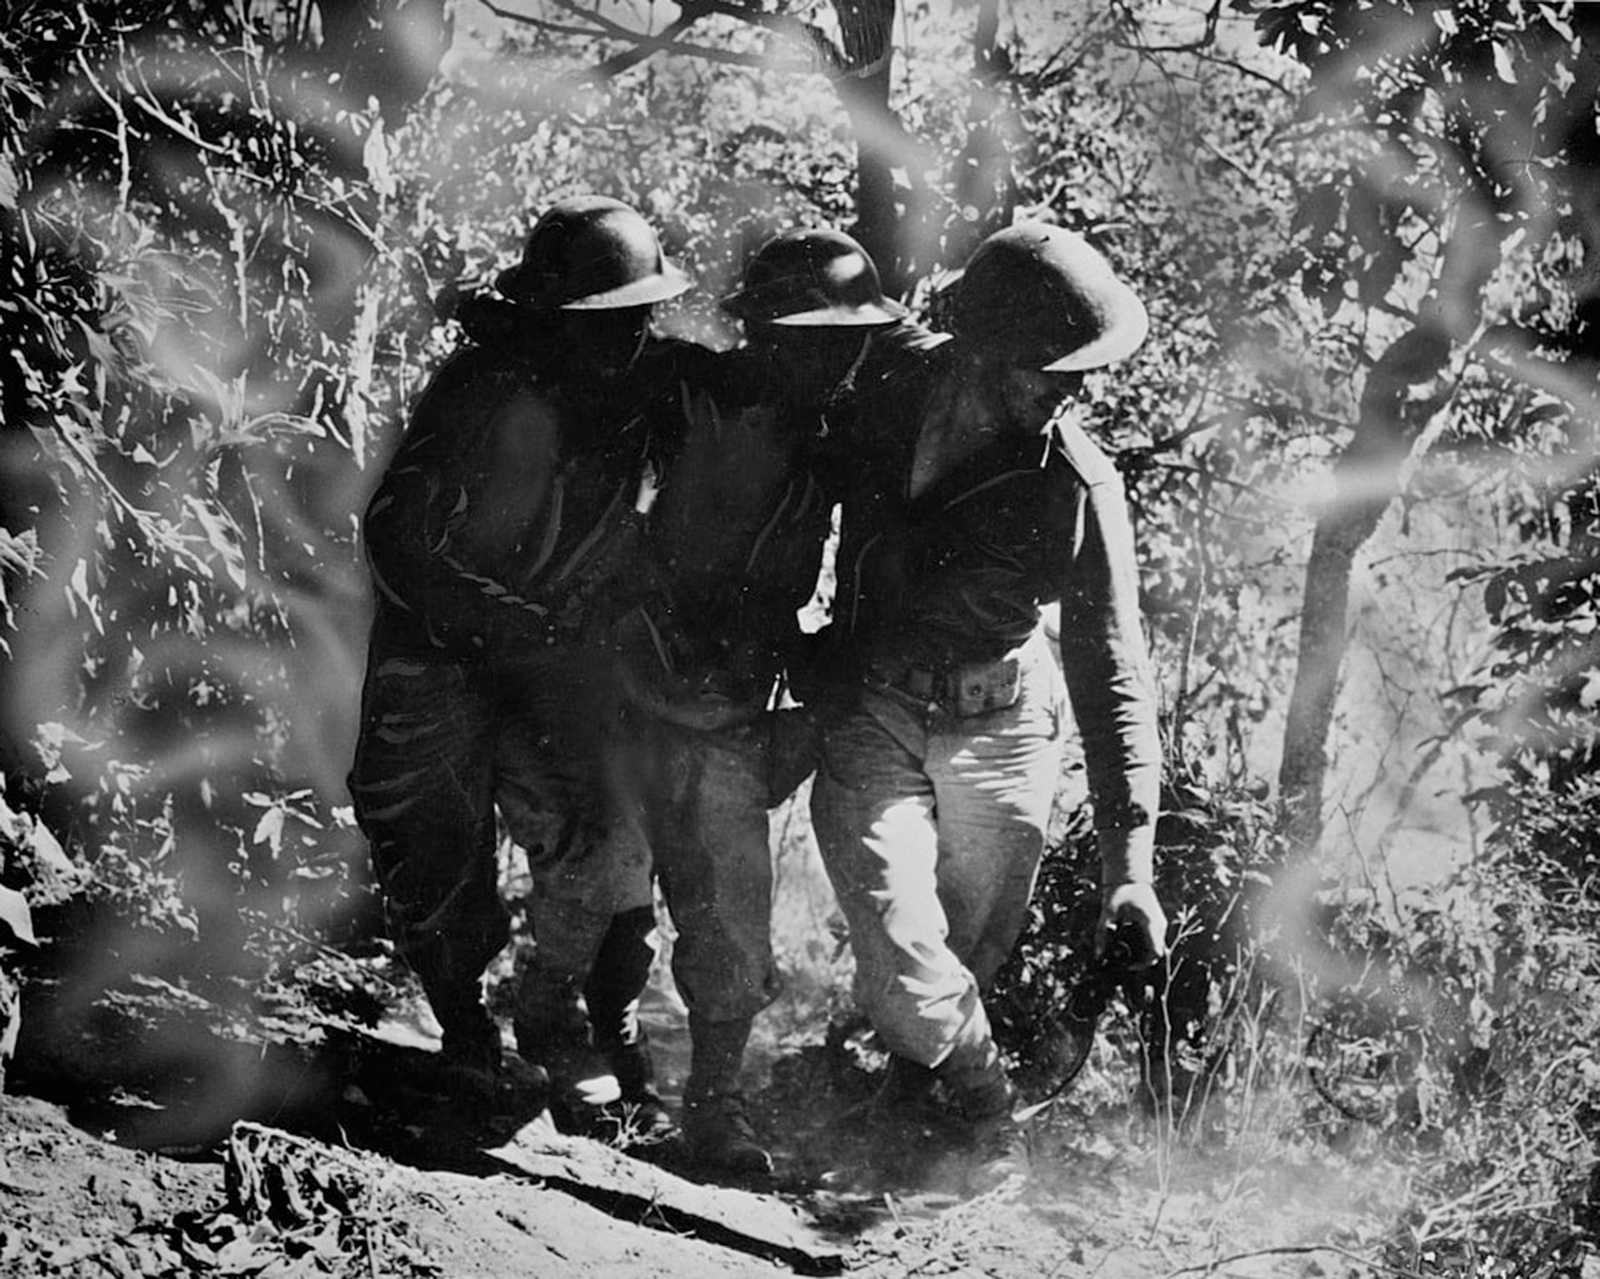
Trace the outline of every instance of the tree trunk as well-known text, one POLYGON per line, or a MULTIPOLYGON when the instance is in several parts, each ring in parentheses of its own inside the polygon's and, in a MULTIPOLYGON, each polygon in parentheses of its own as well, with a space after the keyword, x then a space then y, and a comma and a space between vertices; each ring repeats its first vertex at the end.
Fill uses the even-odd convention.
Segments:
POLYGON ((1375 364, 1363 391, 1356 435, 1334 466, 1335 499, 1317 520, 1306 574, 1295 680, 1289 706, 1279 778, 1280 812, 1290 854, 1310 852, 1320 840, 1328 738, 1347 641, 1347 609, 1350 578, 1356 554, 1370 537, 1397 494, 1407 461, 1425 427, 1446 398, 1441 384, 1452 346, 1442 328, 1422 322, 1394 343, 1375 364))
POLYGON ((972 42, 971 93, 966 115, 966 140, 952 167, 955 215, 943 229, 942 263, 959 268, 988 235, 1010 224, 1018 200, 1012 158, 1024 132, 1008 79, 1011 69, 1008 57, 998 44, 999 0, 980 0, 972 42))
POLYGON ((893 30, 897 0, 832 0, 841 31, 841 63, 835 89, 850 119, 857 144, 857 219, 850 230, 876 262, 886 293, 896 295, 906 292, 919 265, 921 235, 919 230, 928 219, 932 198, 921 175, 931 164, 925 145, 911 135, 889 105, 893 56, 893 30), (895 170, 905 172, 910 188, 896 185, 895 170))
POLYGON ((375 97, 388 126, 397 128, 408 111, 420 101, 451 44, 454 23, 443 0, 318 0, 324 58, 341 76, 343 89, 358 106, 375 97))
POLYGON ((901 214, 897 204, 893 169, 904 164, 900 143, 907 140, 902 126, 888 104, 892 54, 886 52, 882 67, 865 76, 850 75, 836 83, 837 92, 851 120, 857 147, 856 219, 850 230, 878 266, 886 294, 899 294, 905 285, 901 244, 901 214))

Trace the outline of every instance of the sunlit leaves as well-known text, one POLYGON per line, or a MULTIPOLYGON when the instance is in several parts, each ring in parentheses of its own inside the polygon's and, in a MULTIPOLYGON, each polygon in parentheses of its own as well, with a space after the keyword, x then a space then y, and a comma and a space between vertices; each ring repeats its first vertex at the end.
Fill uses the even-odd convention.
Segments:
MULTIPOLYGON (((217 833, 245 827, 240 792, 308 765, 289 748, 315 721, 290 724, 273 700, 295 700, 296 630, 310 631, 317 647, 361 626, 318 598, 325 591, 359 607, 359 568, 351 523, 362 466, 349 445, 350 304, 379 247, 378 228, 406 194, 390 136, 367 105, 329 96, 315 49, 277 47, 261 29, 241 39, 248 9, 195 9, 180 21, 145 28, 123 7, 91 3, 53 11, 34 5, 0 50, 0 367, 6 424, 33 446, 9 484, 0 569, 10 652, 47 676, 23 685, 18 720, 49 724, 36 781, 78 805, 78 839, 101 846, 95 889, 167 925, 191 931, 199 920, 177 901, 179 876, 223 873, 217 833)), ((381 279, 382 323, 373 319, 370 363, 407 362, 406 343, 433 321, 418 311, 401 229, 381 279)), ((360 403, 387 414, 407 385, 375 392, 369 372, 360 403)), ((333 771, 319 761, 323 791, 338 790, 333 771)), ((211 928, 238 924, 209 905, 211 928)))
POLYGON ((26 528, 16 532, 0 526, 0 605, 9 609, 15 589, 8 590, 7 581, 23 581, 41 574, 42 554, 36 529, 26 528))
POLYGON ((28 902, 20 891, 0 885, 0 946, 19 943, 31 946, 36 944, 28 902))

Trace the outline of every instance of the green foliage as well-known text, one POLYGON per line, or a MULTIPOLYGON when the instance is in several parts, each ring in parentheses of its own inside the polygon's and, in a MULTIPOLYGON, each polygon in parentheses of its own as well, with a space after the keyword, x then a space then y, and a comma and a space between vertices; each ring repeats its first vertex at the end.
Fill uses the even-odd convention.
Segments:
MULTIPOLYGON (((6 770, 16 791, 70 828, 74 855, 94 868, 92 888, 153 923, 201 927, 223 942, 237 929, 239 894, 291 892, 294 871, 277 842, 259 857, 246 793, 305 793, 291 781, 309 768, 326 807, 338 788, 303 677, 318 648, 360 629, 359 580, 350 515, 369 458, 376 299, 359 291, 384 204, 385 133, 366 103, 352 109, 329 94, 322 63, 294 61, 295 45, 234 14, 153 6, 25 7, 4 48, 9 96, 3 153, 17 185, 0 212, 0 258, 16 287, 3 309, 6 525, 0 555, 15 633, 6 669, 6 770)), ((389 340, 403 341, 408 321, 397 307, 389 340)))
MULTIPOLYGON (((909 4, 895 104, 908 131, 894 179, 913 267, 948 267, 1012 209, 1083 230, 1147 299, 1156 336, 1131 363, 1091 380, 1091 428, 1116 451, 1139 523, 1145 604, 1162 667, 1169 758, 1158 863, 1178 942, 1149 999, 1125 989, 1123 1019, 1157 1111, 1210 1140, 1227 1140, 1265 1082, 1308 1067, 1305 1129, 1345 1144, 1376 1137, 1418 1167, 1422 1198, 1454 1209, 1418 1219, 1402 1265, 1418 1268, 1424 1247, 1496 1250, 1531 1272, 1539 1248, 1569 1246, 1595 1131, 1596 956, 1596 503, 1584 393, 1593 304, 1581 275, 1596 246, 1577 178, 1593 158, 1594 18, 1557 4, 1246 3, 1279 58, 1250 48, 1236 15, 1193 48, 1154 52, 1154 10, 1039 4, 1017 11, 974 80, 967 13, 909 4), (1502 493, 1519 552, 1458 579, 1486 591, 1496 653, 1460 693, 1478 723, 1503 735, 1510 782, 1491 796, 1499 829, 1483 860, 1423 901, 1323 900, 1315 953, 1331 960, 1296 989, 1294 940, 1271 932, 1258 890, 1283 850, 1263 789, 1245 782, 1277 752, 1266 734, 1296 655, 1290 630, 1309 501, 1285 490, 1321 468, 1357 426, 1369 368, 1408 334, 1435 345, 1442 330, 1470 367, 1454 392, 1447 441, 1462 462, 1518 463, 1502 493), (1518 1151, 1519 1199, 1492 1162, 1518 1151), (1549 1231, 1511 1209, 1553 1203, 1549 1231)), ((360 676, 366 586, 353 524, 415 393, 542 205, 580 188, 615 194, 643 208, 703 286, 665 317, 669 328, 722 343, 734 336, 715 310, 750 246, 780 224, 852 221, 856 141, 833 89, 818 76, 663 59, 605 86, 554 85, 552 74, 589 65, 590 47, 516 33, 507 49, 539 57, 530 76, 423 82, 428 65, 397 67, 378 29, 342 32, 313 4, 146 3, 14 6, 0 41, 0 685, 7 717, 0 738, 0 887, 39 908, 73 900, 185 942, 198 934, 223 969, 241 932, 313 937, 366 904, 343 790, 360 676)), ((1013 1044, 1078 989, 1099 904, 1093 836, 1080 815, 1047 856, 1026 934, 990 1009, 1013 1044)), ((777 943, 784 958, 835 974, 838 942, 809 908, 777 943)))
POLYGON ((1482 1257, 1506 1274, 1546 1273, 1552 1259, 1575 1257, 1597 1226, 1589 1183, 1600 1138, 1600 1113, 1592 1103, 1600 1076, 1600 943, 1600 900, 1595 897, 1592 870, 1575 866, 1570 847, 1594 846, 1594 790, 1559 801, 1542 790, 1529 795, 1516 820, 1503 826, 1482 857, 1431 892, 1380 911, 1372 900, 1347 903, 1332 922, 1329 939, 1348 966, 1320 982, 1307 1054, 1312 1081, 1331 1110, 1330 1132, 1342 1137, 1354 1127, 1381 1133, 1392 1154, 1415 1164, 1418 1204, 1394 1252, 1413 1267, 1427 1254, 1482 1257))
MULTIPOLYGON (((1532 794, 1574 797, 1591 785, 1600 769, 1600 522, 1600 483, 1584 441, 1589 438, 1589 424, 1564 412, 1546 417, 1520 446, 1519 473, 1527 477, 1513 518, 1514 550, 1501 560, 1458 571, 1452 578, 1466 586, 1481 587, 1489 620, 1494 626, 1491 656, 1473 677, 1452 691, 1466 718, 1502 756, 1507 781, 1473 798, 1486 803, 1495 819, 1515 826, 1540 820, 1540 808, 1524 811, 1532 794), (1551 464, 1565 452, 1573 457, 1567 465, 1551 464)), ((1593 861, 1593 845, 1575 837, 1568 846, 1573 857, 1593 861)))
MULTIPOLYGON (((1260 949, 1254 905, 1269 882, 1266 872, 1281 856, 1275 846, 1274 821, 1259 789, 1208 786, 1195 769, 1169 778, 1162 799, 1163 815, 1157 829, 1158 894, 1174 908, 1171 954, 1147 974, 1113 973, 1124 1010, 1132 1015, 1139 1043, 1129 1046, 1141 1063, 1144 1100, 1176 1115, 1199 1114, 1213 1091, 1222 1098, 1221 1080, 1244 1027, 1241 1016, 1261 994, 1260 949)), ((1101 902, 1097 846, 1092 829, 1080 813, 1046 853, 1024 933, 985 1004, 1001 1042, 1012 1047, 1023 1075, 1052 1069, 1048 1056, 1062 1045, 1038 1039, 1035 1028, 1054 1025, 1098 965, 1091 949, 1101 902)))

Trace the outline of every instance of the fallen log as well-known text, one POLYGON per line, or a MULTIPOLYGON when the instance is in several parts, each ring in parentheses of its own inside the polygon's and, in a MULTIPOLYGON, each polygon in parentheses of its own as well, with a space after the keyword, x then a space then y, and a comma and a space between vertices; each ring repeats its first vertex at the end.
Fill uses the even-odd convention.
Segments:
POLYGON ((522 1127, 506 1144, 483 1152, 508 1168, 590 1202, 614 1216, 677 1233, 689 1233, 705 1241, 778 1262, 806 1275, 836 1274, 845 1267, 845 1250, 796 1207, 777 1197, 744 1190, 697 1184, 596 1142, 558 1134, 543 1120, 522 1127))

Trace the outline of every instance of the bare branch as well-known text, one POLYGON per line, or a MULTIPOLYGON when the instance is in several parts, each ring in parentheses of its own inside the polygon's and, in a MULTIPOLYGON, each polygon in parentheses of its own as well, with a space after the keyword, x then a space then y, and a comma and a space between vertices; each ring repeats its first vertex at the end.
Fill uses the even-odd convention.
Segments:
POLYGON ((1320 1252, 1332 1253, 1382 1274, 1398 1276, 1402 1279, 1423 1279, 1416 1271, 1401 1268, 1370 1260, 1351 1250, 1332 1244, 1316 1244, 1273 1247, 1235 1254, 1202 1264, 1183 1267, 1169 1272, 1167 1279, 1190 1274, 1213 1274, 1219 1268, 1236 1262, 1260 1257, 1309 1255, 1320 1252))
POLYGON ((824 63, 830 71, 836 72, 846 70, 847 58, 820 28, 784 14, 768 13, 725 0, 689 0, 694 6, 704 12, 730 18, 771 31, 802 45, 824 63))
MULTIPOLYGON (((594 83, 598 83, 609 80, 654 56, 658 49, 639 44, 631 48, 606 59, 582 74, 581 79, 594 83)), ((686 9, 660 32, 655 34, 655 39, 673 42, 697 21, 698 14, 691 15, 686 9)))
MULTIPOLYGON (((1114 42, 1119 46, 1141 54, 1172 53, 1196 53, 1214 45, 1220 15, 1222 0, 1213 0, 1206 14, 1203 34, 1194 41, 1165 45, 1148 45, 1135 40, 1114 42)), ((1129 25, 1136 25, 1136 21, 1130 16, 1129 25)))
POLYGON ((1192 53, 1200 61, 1227 68, 1266 85, 1291 102, 1298 101, 1298 95, 1282 82, 1263 71, 1236 60, 1196 50, 1192 53))
POLYGON ((488 0, 484 0, 486 9, 506 20, 551 33, 617 41, 630 47, 571 77, 578 82, 600 83, 617 76, 661 52, 724 65, 791 71, 821 71, 830 75, 838 55, 820 30, 798 21, 714 0, 686 0, 680 7, 680 15, 659 33, 644 32, 616 22, 570 0, 553 0, 557 7, 589 26, 581 26, 520 13, 488 0), (801 44, 814 56, 806 62, 778 62, 761 54, 681 42, 678 37, 703 18, 712 15, 724 16, 779 33, 801 44), (816 65, 819 60, 829 64, 825 67, 816 65))
POLYGON ((127 212, 131 195, 131 162, 128 141, 129 128, 126 114, 121 101, 121 94, 113 97, 94 74, 82 48, 76 50, 76 59, 81 70, 96 93, 112 111, 117 122, 116 138, 119 156, 118 210, 123 214, 127 212))

